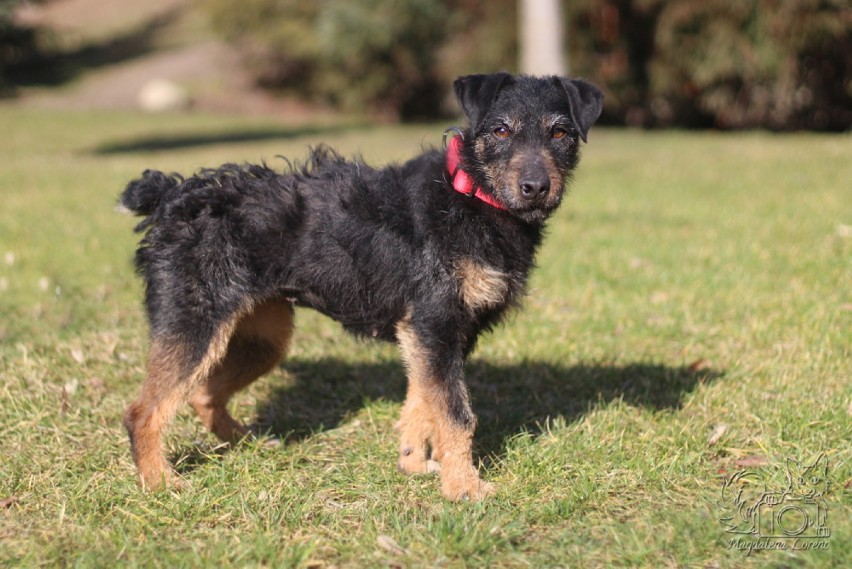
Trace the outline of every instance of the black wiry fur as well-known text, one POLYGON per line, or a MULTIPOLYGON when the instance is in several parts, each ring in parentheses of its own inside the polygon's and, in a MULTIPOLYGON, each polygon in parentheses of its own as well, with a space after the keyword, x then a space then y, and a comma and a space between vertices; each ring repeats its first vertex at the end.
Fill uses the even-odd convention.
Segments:
POLYGON ((167 380, 178 386, 202 362, 220 326, 248 307, 275 300, 313 308, 339 321, 351 333, 396 342, 402 321, 414 332, 430 374, 439 378, 432 387, 445 397, 451 421, 472 432, 475 423, 462 379, 463 363, 480 333, 490 327, 522 296, 546 218, 561 202, 564 184, 577 164, 579 144, 602 109, 600 91, 581 81, 555 77, 541 78, 499 75, 462 77, 455 84, 456 94, 471 125, 464 131, 463 166, 483 189, 508 207, 504 211, 456 192, 450 185, 443 151, 429 151, 405 163, 380 169, 344 159, 323 145, 313 150, 308 164, 279 173, 263 165, 225 165, 184 179, 149 170, 126 187, 120 203, 145 218, 136 229, 146 232, 136 255, 136 267, 144 280, 152 343, 179 343, 186 355, 181 364, 185 376, 167 380), (466 300, 460 263, 496 271, 504 280, 466 284, 496 288, 498 302, 466 300), (543 193, 530 198, 520 187, 529 181, 543 193), (508 126, 510 137, 503 139, 494 132, 508 126))

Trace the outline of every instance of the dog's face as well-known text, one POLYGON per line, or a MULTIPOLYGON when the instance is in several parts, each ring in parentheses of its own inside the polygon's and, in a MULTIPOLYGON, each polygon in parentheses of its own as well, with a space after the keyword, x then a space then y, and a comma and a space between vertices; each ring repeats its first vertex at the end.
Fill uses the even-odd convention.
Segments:
POLYGON ((513 213, 527 222, 539 223, 545 220, 561 203, 566 182, 578 161, 580 140, 586 141, 588 131, 601 112, 603 95, 597 88, 583 81, 564 77, 546 77, 516 76, 501 73, 490 75, 472 75, 458 78, 454 84, 455 93, 470 124, 463 147, 464 162, 469 173, 480 186, 487 188, 513 213))

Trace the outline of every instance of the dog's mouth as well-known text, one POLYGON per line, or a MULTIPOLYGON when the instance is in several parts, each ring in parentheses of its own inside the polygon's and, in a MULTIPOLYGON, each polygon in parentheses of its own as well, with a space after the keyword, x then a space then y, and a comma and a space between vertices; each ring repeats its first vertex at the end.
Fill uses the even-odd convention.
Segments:
POLYGON ((545 153, 527 153, 518 155, 508 162, 507 168, 491 172, 490 181, 499 182, 493 185, 496 196, 506 207, 520 215, 532 215, 539 218, 548 215, 560 205, 564 191, 565 178, 550 155, 545 153))

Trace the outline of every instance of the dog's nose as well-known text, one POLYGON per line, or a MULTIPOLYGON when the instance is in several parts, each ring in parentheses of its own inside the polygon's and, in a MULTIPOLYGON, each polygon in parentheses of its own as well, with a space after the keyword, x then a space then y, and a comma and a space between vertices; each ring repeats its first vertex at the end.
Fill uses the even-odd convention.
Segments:
POLYGON ((534 199, 546 195, 550 188, 550 181, 548 176, 544 174, 538 174, 534 175, 527 175, 520 180, 520 185, 522 196, 526 199, 534 199))

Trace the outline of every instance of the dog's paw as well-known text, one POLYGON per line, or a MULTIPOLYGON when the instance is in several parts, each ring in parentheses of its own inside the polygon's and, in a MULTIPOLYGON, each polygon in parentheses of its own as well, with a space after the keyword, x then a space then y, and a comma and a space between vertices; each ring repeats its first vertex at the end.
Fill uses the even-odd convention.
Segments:
POLYGON ((429 472, 433 472, 429 467, 430 462, 424 457, 425 452, 415 450, 410 447, 403 447, 400 451, 397 467, 399 472, 406 475, 421 474, 429 472))
POLYGON ((175 474, 167 484, 166 488, 171 491, 175 492, 179 492, 187 490, 190 488, 190 483, 184 478, 179 475, 175 474))
POLYGON ((476 472, 472 472, 460 477, 446 476, 442 475, 442 493, 445 498, 452 501, 459 501, 463 500, 478 501, 494 494, 496 490, 493 484, 481 480, 476 472))
POLYGON ((164 491, 180 491, 189 487, 189 483, 170 467, 163 471, 156 474, 150 472, 148 476, 140 477, 139 483, 141 488, 145 491, 154 493, 164 491))

